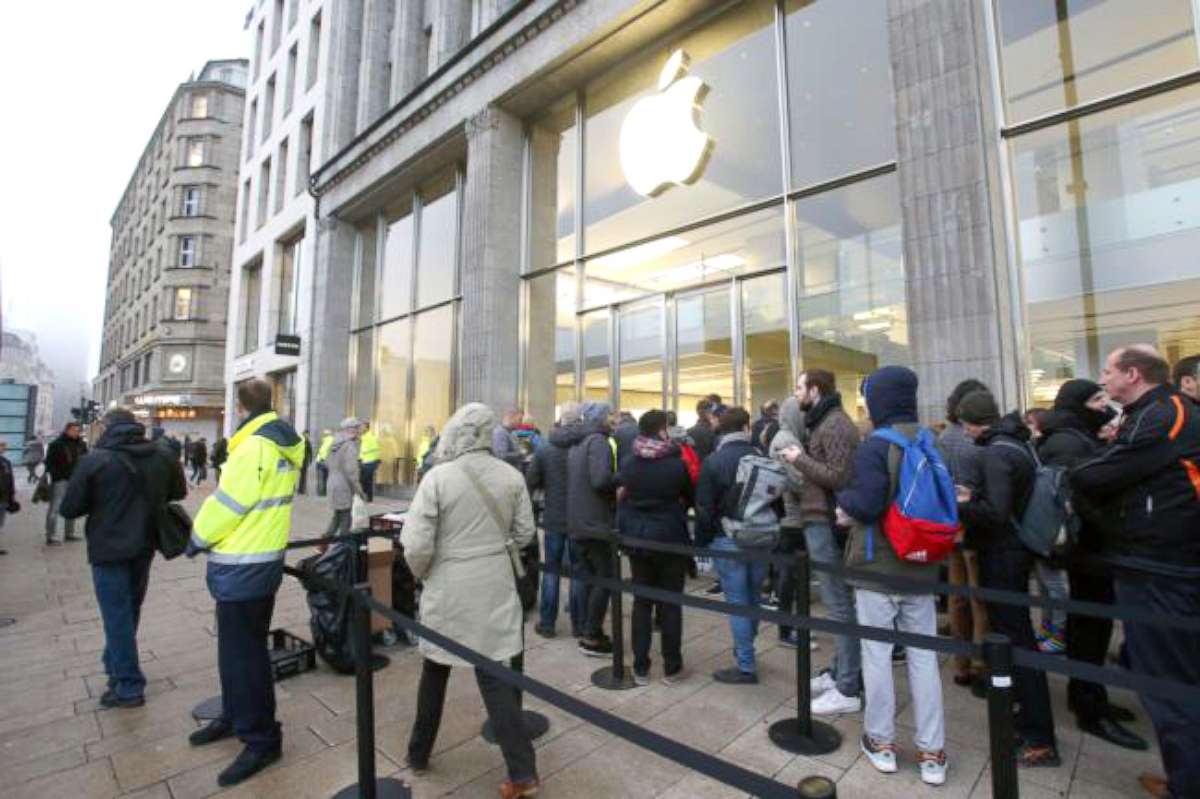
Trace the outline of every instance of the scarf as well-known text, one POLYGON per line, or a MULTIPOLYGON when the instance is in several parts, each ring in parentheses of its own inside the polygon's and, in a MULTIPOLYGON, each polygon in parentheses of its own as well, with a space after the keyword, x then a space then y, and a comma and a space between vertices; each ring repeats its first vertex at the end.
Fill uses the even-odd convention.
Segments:
POLYGON ((658 460, 679 452, 679 447, 671 441, 655 437, 648 437, 639 435, 632 444, 632 450, 636 457, 648 460, 658 460))

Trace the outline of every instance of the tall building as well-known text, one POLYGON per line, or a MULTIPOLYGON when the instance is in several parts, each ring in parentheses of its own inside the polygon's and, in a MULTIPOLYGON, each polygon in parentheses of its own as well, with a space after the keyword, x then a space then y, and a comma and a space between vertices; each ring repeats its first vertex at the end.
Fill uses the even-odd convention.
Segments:
POLYGON ((0 344, 0 399, 4 400, 0 405, 0 439, 6 441, 11 453, 20 451, 27 437, 37 435, 53 438, 59 426, 54 421, 55 374, 44 362, 39 351, 36 335, 30 331, 4 330, 0 344))
POLYGON ((133 173, 110 223, 113 230, 99 374, 95 377, 93 395, 106 407, 114 403, 129 406, 147 425, 160 426, 182 436, 199 434, 212 441, 223 425, 226 322, 238 163, 248 62, 244 59, 208 61, 195 79, 181 84, 170 100, 133 173))
POLYGON ((244 135, 238 177, 239 193, 226 348, 227 425, 233 427, 236 383, 255 377, 268 379, 275 388, 275 409, 302 430, 308 425, 305 407, 311 375, 308 366, 316 320, 311 312, 314 287, 310 265, 313 259, 314 201, 308 190, 310 171, 321 155, 320 137, 323 124, 324 60, 323 36, 328 38, 323 1, 311 0, 258 0, 247 17, 252 56, 243 128, 244 135))
POLYGON ((311 413, 325 424, 351 411, 391 437, 380 478, 394 486, 409 481, 421 436, 465 400, 523 406, 546 429, 565 400, 604 399, 624 409, 673 408, 688 422, 698 399, 711 392, 748 407, 789 394, 798 370, 816 366, 835 373, 848 411, 862 419, 861 378, 886 363, 908 365, 920 373, 922 417, 935 422, 953 385, 967 376, 985 380, 1008 408, 1049 403, 1065 379, 1098 376, 1108 350, 1129 342, 1150 341, 1172 359, 1200 351, 1200 223, 1192 191, 1200 182, 1200 40, 1191 0, 1167 0, 1148 15, 1138 0, 1058 4, 1000 0, 881 0, 877 2, 546 0, 337 0, 326 8, 330 30, 324 157, 312 177, 318 208, 316 279, 320 327, 312 343, 311 413))

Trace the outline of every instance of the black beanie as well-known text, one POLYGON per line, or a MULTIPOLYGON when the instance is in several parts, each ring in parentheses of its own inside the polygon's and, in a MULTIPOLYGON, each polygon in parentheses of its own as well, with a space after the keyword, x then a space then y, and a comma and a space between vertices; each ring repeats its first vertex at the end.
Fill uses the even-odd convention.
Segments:
POLYGON ((1000 416, 999 409, 994 398, 990 392, 983 390, 977 390, 969 393, 961 400, 957 409, 957 415, 962 422, 979 425, 989 425, 999 420, 1000 416))

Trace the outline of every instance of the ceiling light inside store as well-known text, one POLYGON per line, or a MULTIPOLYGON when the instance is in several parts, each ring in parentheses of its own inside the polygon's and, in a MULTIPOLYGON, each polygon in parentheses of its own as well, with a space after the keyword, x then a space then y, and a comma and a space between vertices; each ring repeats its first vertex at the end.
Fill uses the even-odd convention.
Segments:
POLYGON ((645 243, 598 258, 591 262, 592 266, 605 270, 617 272, 632 268, 644 263, 652 261, 687 245, 688 241, 678 237, 670 237, 645 243))
POLYGON ((651 272, 642 276, 642 282, 656 285, 663 289, 699 281, 719 273, 735 270, 747 265, 745 258, 732 253, 728 253, 651 272))
POLYGON ((873 332, 882 331, 890 329, 892 325, 891 322, 885 321, 881 321, 879 322, 871 322, 858 325, 859 329, 866 332, 873 332))

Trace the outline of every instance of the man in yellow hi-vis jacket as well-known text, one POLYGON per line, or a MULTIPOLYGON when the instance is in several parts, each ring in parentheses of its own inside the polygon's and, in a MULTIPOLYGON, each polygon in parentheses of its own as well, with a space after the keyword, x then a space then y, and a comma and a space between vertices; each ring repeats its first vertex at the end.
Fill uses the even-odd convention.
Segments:
POLYGON ((271 387, 266 381, 252 380, 238 386, 238 413, 243 422, 228 444, 228 458, 217 491, 205 501, 196 517, 188 550, 189 557, 203 551, 208 554, 207 585, 216 603, 219 667, 223 707, 222 717, 192 734, 190 742, 198 747, 236 734, 246 748, 217 778, 222 787, 237 784, 279 759, 281 752, 281 729, 275 718, 275 697, 267 639, 276 593, 282 581, 285 548, 289 538, 293 497, 304 458, 304 443, 291 426, 278 418, 271 408, 271 387))
POLYGON ((363 422, 361 426, 360 445, 360 459, 361 467, 360 481, 367 497, 367 502, 374 502, 375 477, 381 461, 381 451, 379 439, 375 433, 371 430, 369 422, 363 422))

